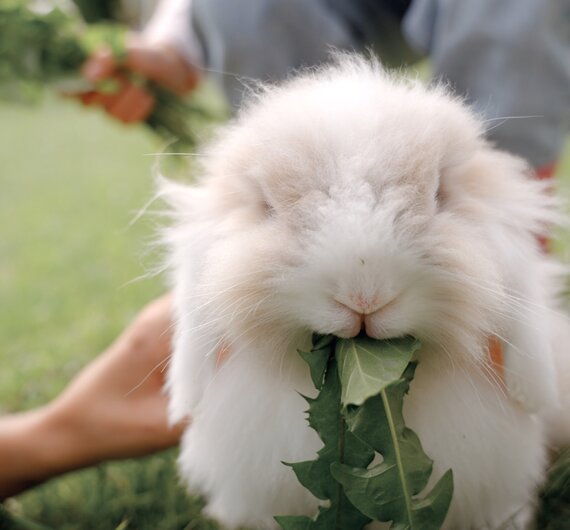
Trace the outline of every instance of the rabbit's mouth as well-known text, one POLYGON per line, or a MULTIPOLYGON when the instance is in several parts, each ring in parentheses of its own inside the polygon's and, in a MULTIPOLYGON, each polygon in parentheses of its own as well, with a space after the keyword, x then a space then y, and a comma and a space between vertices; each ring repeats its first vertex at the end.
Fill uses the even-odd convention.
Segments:
POLYGON ((373 339, 390 339, 399 338, 408 334, 389 326, 390 314, 397 306, 398 299, 395 297, 386 303, 380 303, 375 299, 370 302, 366 301, 366 303, 360 298, 349 301, 334 299, 335 307, 342 319, 343 325, 332 333, 342 338, 354 338, 360 336, 366 336, 373 339))

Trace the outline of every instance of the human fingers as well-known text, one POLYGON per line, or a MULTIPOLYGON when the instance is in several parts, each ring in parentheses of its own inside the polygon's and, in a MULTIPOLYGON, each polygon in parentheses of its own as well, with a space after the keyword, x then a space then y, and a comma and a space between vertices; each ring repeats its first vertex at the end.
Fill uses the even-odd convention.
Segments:
POLYGON ((168 417, 168 399, 164 392, 159 391, 149 395, 147 400, 140 400, 137 404, 137 409, 131 411, 131 415, 136 416, 142 409, 144 412, 144 418, 141 415, 140 424, 147 428, 138 430, 145 432, 146 439, 141 440, 140 450, 148 453, 167 448, 178 444, 183 433, 191 420, 187 418, 173 425, 170 424, 168 417))
POLYGON ((110 114, 124 123, 130 123, 142 121, 146 119, 152 111, 155 101, 154 97, 141 87, 129 83, 121 92, 118 98, 113 99, 112 103, 106 107, 109 114, 110 114))
POLYGON ((77 95, 85 106, 100 106, 104 108, 106 112, 123 123, 131 123, 145 120, 153 110, 155 101, 154 97, 147 91, 143 88, 132 83, 124 77, 115 74, 113 78, 117 81, 118 89, 113 92, 90 91, 77 95))
POLYGON ((165 45, 149 43, 135 35, 130 35, 127 40, 125 61, 119 66, 111 49, 107 47, 101 47, 92 54, 83 65, 82 72, 86 79, 94 83, 111 77, 120 66, 138 73, 149 79, 178 94, 183 94, 195 88, 199 80, 199 75, 197 69, 187 62, 181 54, 173 48, 165 45))
POLYGON ((184 425, 171 426, 168 421, 167 398, 163 391, 164 379, 164 365, 168 360, 170 350, 171 298, 166 295, 147 305, 114 343, 80 372, 51 406, 53 416, 67 429, 75 443, 83 447, 83 455, 80 459, 80 466, 110 458, 119 458, 146 454, 177 444, 184 429, 184 425))
POLYGON ((76 97, 86 106, 92 106, 97 104, 98 102, 99 93, 95 91, 87 91, 89 92, 84 92, 80 93, 75 96, 76 97))
POLYGON ((139 73, 174 93, 183 94, 195 88, 199 80, 199 75, 197 69, 187 62, 174 48, 164 45, 150 44, 134 36, 127 41, 127 52, 125 62, 125 66, 129 69, 139 73))
POLYGON ((124 87, 121 87, 120 91, 115 93, 102 92, 98 91, 90 91, 77 94, 77 98, 86 106, 98 106, 103 107, 106 109, 111 107, 120 97, 120 95, 124 89, 124 87))

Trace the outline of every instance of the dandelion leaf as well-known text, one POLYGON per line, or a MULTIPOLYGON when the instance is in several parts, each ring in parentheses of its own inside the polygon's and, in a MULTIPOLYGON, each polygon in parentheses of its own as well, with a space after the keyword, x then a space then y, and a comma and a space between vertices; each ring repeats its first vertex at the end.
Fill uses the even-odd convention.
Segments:
POLYGON ((369 398, 378 394, 390 384, 399 379, 412 359, 413 354, 420 346, 419 340, 409 337, 379 341, 364 336, 351 339, 341 339, 337 341, 335 354, 337 359, 342 388, 341 397, 342 403, 345 407, 349 405, 361 405, 369 398))
POLYGON ((453 482, 451 471, 447 472, 428 493, 424 492, 432 473, 432 462, 423 451, 417 435, 405 426, 402 411, 404 398, 408 391, 416 366, 411 360, 420 343, 412 338, 384 341, 376 341, 363 337, 347 340, 315 335, 311 352, 299 352, 309 366, 313 383, 320 392, 315 399, 305 398, 309 404, 308 423, 321 437, 323 445, 315 460, 289 464, 302 485, 324 503, 314 518, 303 516, 280 516, 275 518, 284 530, 359 530, 372 520, 391 522, 391 530, 438 530, 443 523, 451 501, 453 482), (369 467, 375 455, 380 457, 381 463, 369 467))
POLYGON ((342 485, 349 500, 363 513, 372 519, 385 522, 392 521, 392 529, 405 530, 438 530, 443 523, 450 504, 453 490, 453 482, 451 470, 443 476, 429 494, 423 497, 417 497, 426 487, 432 472, 432 461, 423 451, 419 439, 415 433, 405 426, 402 412, 403 400, 415 371, 415 363, 410 363, 399 380, 381 390, 379 395, 369 398, 365 403, 348 414, 346 422, 353 433, 383 456, 383 462, 368 469, 335 462, 331 467, 332 476, 342 485))
POLYGON ((277 516, 274 518, 279 525, 280 525, 283 530, 314 530, 314 521, 308 517, 304 516, 277 516))
MULTIPOLYGON (((346 497, 340 484, 332 477, 330 469, 333 462, 341 462, 356 467, 366 467, 373 459, 374 451, 364 442, 348 431, 341 409, 340 398, 340 384, 334 354, 334 340, 324 343, 316 336, 314 343, 318 349, 314 349, 305 356, 326 352, 327 362, 318 397, 314 399, 307 399, 310 405, 308 412, 308 424, 318 433, 323 443, 316 460, 289 464, 302 484, 318 498, 328 502, 322 506, 314 519, 298 516, 280 516, 275 518, 284 530, 359 530, 371 520, 353 506, 346 497)), ((319 385, 320 378, 316 378, 315 386, 319 385)))
POLYGON ((324 380, 326 370, 334 342, 334 337, 330 335, 314 335, 313 340, 313 346, 310 352, 306 352, 299 350, 299 353, 303 359, 309 365, 311 378, 316 389, 321 390, 324 380))

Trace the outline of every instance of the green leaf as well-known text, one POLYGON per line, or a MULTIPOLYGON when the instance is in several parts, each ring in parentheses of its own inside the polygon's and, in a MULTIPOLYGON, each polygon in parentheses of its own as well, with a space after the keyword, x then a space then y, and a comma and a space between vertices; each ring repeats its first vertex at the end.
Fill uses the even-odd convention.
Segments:
POLYGON ((313 337, 313 347, 310 352, 306 352, 299 350, 298 352, 305 361, 309 365, 311 378, 315 387, 319 390, 321 389, 324 381, 325 373, 331 352, 331 351, 335 338, 329 335, 324 336, 316 334, 313 337))
POLYGON ((315 335, 311 352, 299 352, 309 365, 313 382, 320 391, 316 398, 306 398, 309 404, 308 419, 310 425, 324 442, 316 460, 290 464, 300 483, 318 498, 327 502, 313 519, 299 516, 283 516, 275 518, 284 530, 360 530, 371 520, 392 521, 392 530, 438 530, 443 523, 451 501, 454 481, 449 470, 429 493, 420 498, 432 474, 432 462, 423 451, 417 435, 405 425, 402 413, 403 401, 417 365, 409 361, 421 344, 410 338, 387 341, 376 341, 366 338, 343 340, 328 336, 315 335), (376 453, 382 457, 381 463, 368 469, 376 453))
POLYGON ((450 471, 444 475, 428 495, 422 498, 417 497, 427 485, 432 471, 432 462, 424 452, 416 434, 405 426, 402 411, 404 398, 415 370, 415 364, 411 363, 406 369, 401 379, 383 389, 380 394, 369 399, 352 413, 347 420, 351 431, 383 456, 383 462, 369 469, 337 463, 330 466, 333 477, 341 483, 348 498, 362 513, 375 520, 393 522, 393 528, 400 530, 438 530, 443 523, 450 504, 453 490, 453 479, 450 471))
POLYGON ((311 530, 313 527, 314 521, 308 517, 304 516, 277 516, 273 519, 285 530, 311 530))
POLYGON ((414 352, 420 347, 420 343, 416 339, 409 337, 398 339, 379 341, 364 336, 352 339, 341 339, 337 342, 335 355, 337 359, 342 389, 341 398, 342 403, 345 407, 349 405, 362 405, 368 398, 376 395, 387 386, 400 378, 411 360, 414 352))
POLYGON ((318 459, 316 460, 306 461, 290 464, 285 464, 292 468, 301 484, 318 498, 322 500, 327 500, 334 494, 330 488, 330 482, 321 480, 328 475, 330 467, 330 463, 325 460, 318 459))
POLYGON ((323 443, 316 460, 290 464, 298 479, 317 498, 328 501, 328 506, 320 508, 314 519, 293 516, 289 517, 280 516, 275 519, 286 530, 359 530, 371 520, 352 505, 344 493, 341 486, 331 475, 330 467, 333 462, 347 463, 352 466, 365 467, 373 460, 374 452, 367 444, 348 431, 341 409, 340 398, 341 388, 334 353, 335 338, 315 335, 313 339, 315 347, 309 353, 302 355, 312 367, 312 360, 317 359, 312 370, 314 386, 320 385, 320 392, 316 399, 307 399, 309 405, 308 418, 309 424, 319 435, 323 443), (323 370, 322 363, 323 357, 327 360, 323 370))

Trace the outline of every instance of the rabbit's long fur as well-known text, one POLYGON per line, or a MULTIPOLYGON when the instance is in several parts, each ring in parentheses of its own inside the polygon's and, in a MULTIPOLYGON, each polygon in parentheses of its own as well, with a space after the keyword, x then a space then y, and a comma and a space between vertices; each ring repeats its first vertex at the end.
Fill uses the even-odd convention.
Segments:
POLYGON ((306 403, 297 393, 314 394, 307 367, 295 351, 309 346, 312 331, 353 337, 363 327, 375 339, 412 335, 422 340, 419 363, 404 410, 407 424, 417 432, 428 455, 435 460, 433 481, 449 468, 454 470, 455 492, 445 529, 496 529, 510 519, 514 528, 524 528, 531 515, 537 489, 543 480, 550 440, 565 441, 570 425, 560 423, 555 363, 567 364, 568 327, 557 306, 558 280, 562 268, 540 250, 536 237, 558 219, 552 200, 521 160, 496 149, 484 140, 484 124, 441 86, 427 89, 418 82, 393 78, 369 60, 345 57, 332 67, 306 73, 277 88, 264 89, 204 154, 201 180, 193 187, 165 183, 162 191, 175 209, 175 223, 166 233, 175 296, 176 326, 173 356, 168 375, 171 421, 193 418, 183 438, 179 464, 184 481, 207 497, 209 513, 232 529, 244 524, 260 529, 276 529, 273 514, 314 514, 319 502, 298 483, 291 469, 280 463, 312 459, 322 444, 305 420, 306 403), (492 336, 501 338, 505 362, 505 382, 489 363, 488 344, 492 336))

